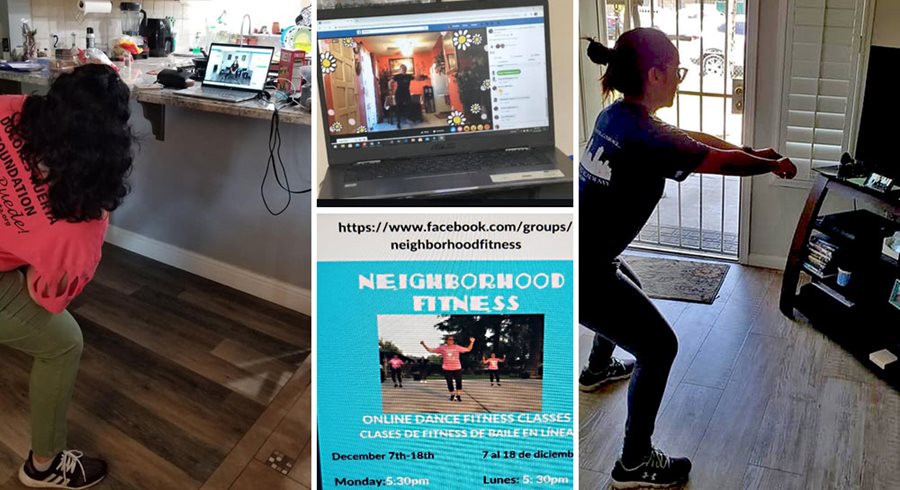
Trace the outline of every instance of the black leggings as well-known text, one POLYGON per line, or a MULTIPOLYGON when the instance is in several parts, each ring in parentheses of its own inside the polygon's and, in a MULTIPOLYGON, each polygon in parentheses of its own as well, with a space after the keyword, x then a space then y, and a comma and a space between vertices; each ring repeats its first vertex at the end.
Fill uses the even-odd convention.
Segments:
POLYGON ((499 373, 499 371, 489 370, 490 381, 493 383, 496 377, 496 381, 499 385, 500 380, 499 373))
POLYGON ((582 274, 580 305, 580 323, 595 332, 588 368, 598 373, 607 367, 614 349, 618 345, 636 357, 635 369, 628 390, 628 414, 626 423, 623 456, 630 459, 643 457, 649 450, 657 416, 666 386, 669 373, 678 349, 677 337, 663 316, 641 289, 640 282, 622 258, 591 275, 582 274))
POLYGON ((462 388, 462 370, 444 370, 444 373, 447 384, 448 390, 451 392, 456 391, 460 391, 462 388), (455 379, 456 389, 454 390, 453 382, 455 379))
POLYGON ((398 383, 402 384, 402 375, 401 368, 391 368, 391 377, 392 381, 396 384, 398 383))

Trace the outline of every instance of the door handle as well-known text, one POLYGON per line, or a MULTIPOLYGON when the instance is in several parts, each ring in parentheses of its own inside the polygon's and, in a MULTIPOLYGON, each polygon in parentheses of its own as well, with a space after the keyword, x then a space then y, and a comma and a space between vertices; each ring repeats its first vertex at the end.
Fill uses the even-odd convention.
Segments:
POLYGON ((744 110, 744 84, 743 79, 733 79, 732 98, 732 114, 742 114, 744 110))

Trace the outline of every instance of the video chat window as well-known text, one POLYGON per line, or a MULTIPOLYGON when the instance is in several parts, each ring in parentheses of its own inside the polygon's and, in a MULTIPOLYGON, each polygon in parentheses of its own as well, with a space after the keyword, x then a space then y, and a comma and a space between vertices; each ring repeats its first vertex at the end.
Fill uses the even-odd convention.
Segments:
POLYGON ((260 87, 264 84, 271 59, 271 53, 267 51, 263 52, 243 49, 230 49, 212 48, 208 64, 208 72, 204 82, 233 86, 260 87))
POLYGON ((328 132, 333 136, 427 128, 446 128, 450 132, 470 132, 497 129, 494 121, 492 80, 487 40, 488 27, 437 32, 325 39, 319 41, 320 55, 328 117, 328 132))

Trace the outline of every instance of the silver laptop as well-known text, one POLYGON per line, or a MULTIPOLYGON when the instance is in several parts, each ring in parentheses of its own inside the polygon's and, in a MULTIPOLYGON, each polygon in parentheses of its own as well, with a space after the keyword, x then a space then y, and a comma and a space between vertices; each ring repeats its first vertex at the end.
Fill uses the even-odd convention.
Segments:
POLYGON ((247 46, 213 43, 210 47, 205 77, 201 85, 173 92, 174 94, 230 102, 240 102, 253 99, 264 89, 274 51, 272 46, 247 46))

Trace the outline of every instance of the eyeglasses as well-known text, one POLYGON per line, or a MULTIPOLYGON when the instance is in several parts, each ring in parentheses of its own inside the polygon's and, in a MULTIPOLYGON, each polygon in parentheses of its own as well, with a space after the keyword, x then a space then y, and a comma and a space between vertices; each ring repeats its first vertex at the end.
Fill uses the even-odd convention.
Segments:
POLYGON ((688 68, 683 67, 679 67, 677 72, 678 80, 679 83, 682 83, 686 77, 688 70, 688 68))

